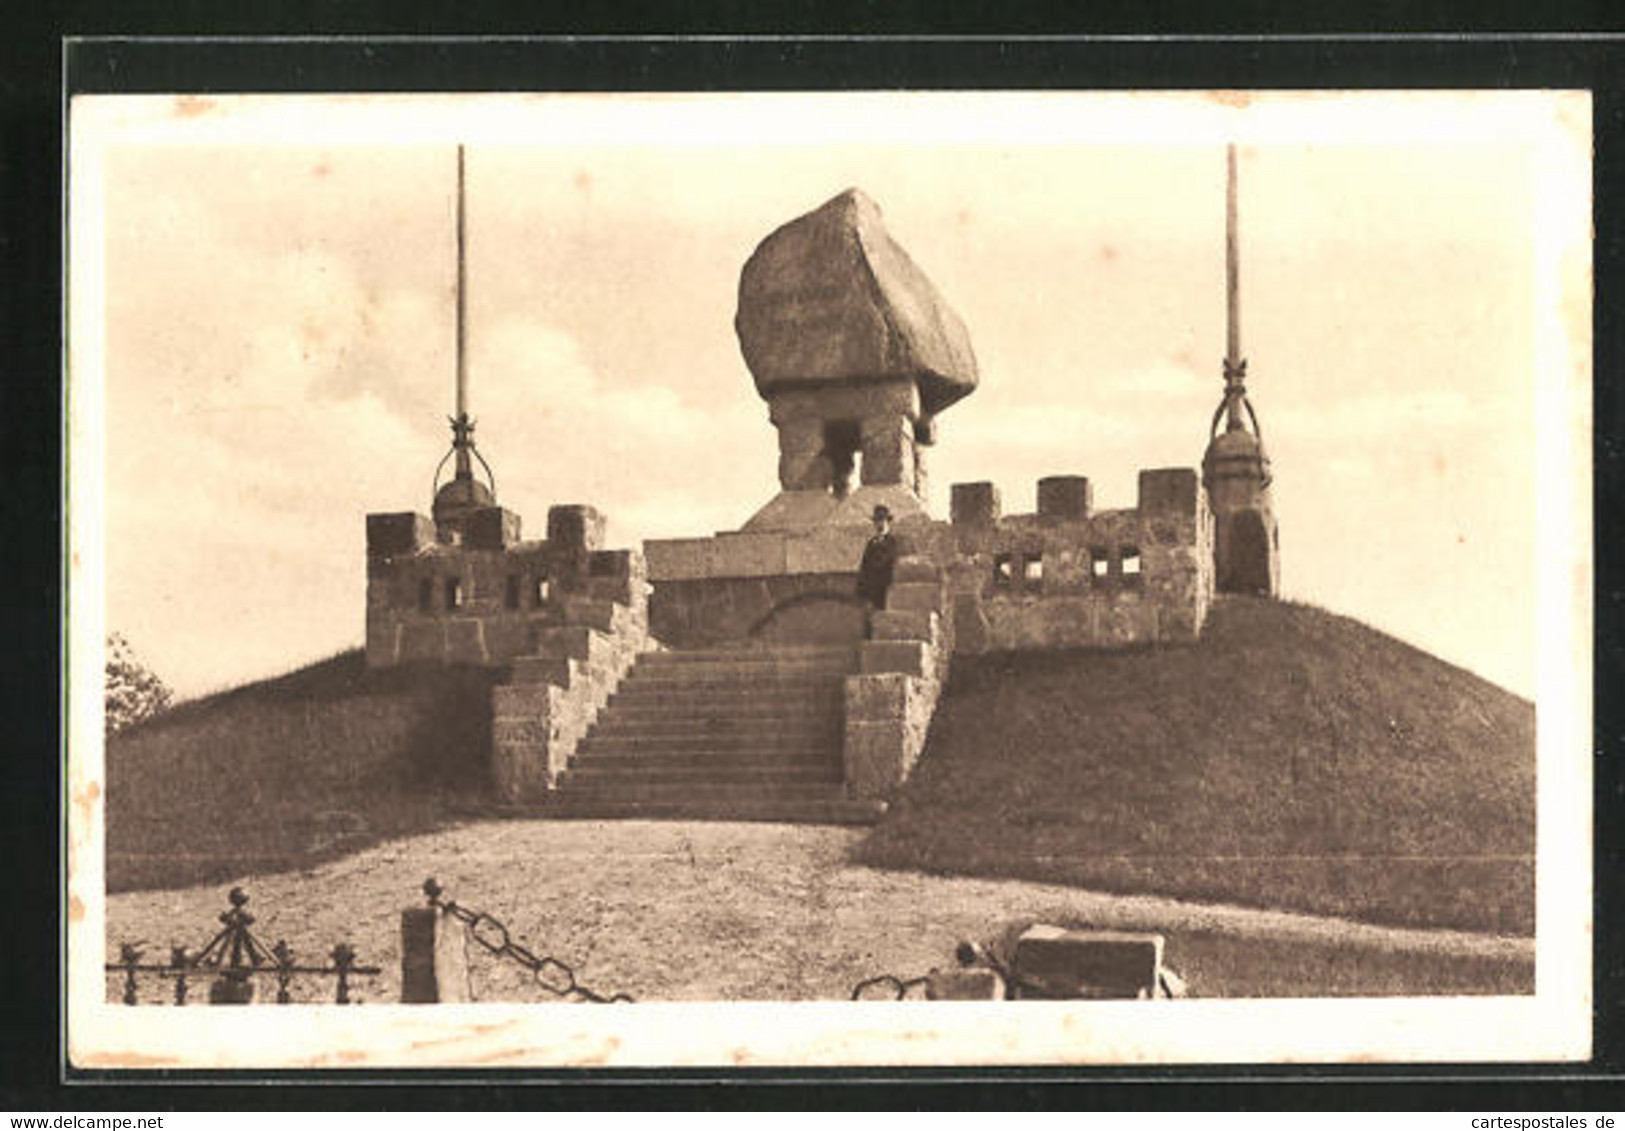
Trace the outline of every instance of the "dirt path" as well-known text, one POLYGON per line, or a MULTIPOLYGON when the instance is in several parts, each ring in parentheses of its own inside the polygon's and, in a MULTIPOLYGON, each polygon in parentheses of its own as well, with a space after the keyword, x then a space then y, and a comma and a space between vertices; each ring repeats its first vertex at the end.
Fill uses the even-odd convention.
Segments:
MULTIPOLYGON (((1533 940, 1390 928, 1301 915, 1095 893, 1059 886, 878 871, 844 864, 846 849, 862 832, 839 828, 727 823, 486 821, 383 844, 309 871, 241 878, 263 942, 286 938, 302 958, 315 958, 343 938, 385 972, 362 987, 364 1000, 391 1002, 399 996, 399 911, 420 902, 422 880, 435 876, 453 899, 505 921, 518 942, 571 964, 581 982, 604 993, 625 992, 640 1000, 769 1000, 844 999, 856 981, 882 972, 910 976, 950 964, 957 939, 989 940, 1012 920, 1064 920, 1106 927, 1157 930, 1169 936, 1169 960, 1200 993, 1290 994, 1304 989, 1281 980, 1298 974, 1238 971, 1232 956, 1261 942, 1335 949, 1343 966, 1366 955, 1374 966, 1410 963, 1409 973, 1353 981, 1355 992, 1408 992, 1387 986, 1396 977, 1431 981, 1437 974, 1416 975, 1415 964, 1533 966, 1533 940)), ((108 898, 107 937, 111 954, 123 939, 145 939, 156 954, 173 942, 199 943, 207 939, 231 882, 179 890, 126 893, 108 898)), ((472 964, 478 1000, 550 1000, 510 965, 479 961, 472 964)), ((319 999, 324 988, 310 985, 300 995, 319 999)))

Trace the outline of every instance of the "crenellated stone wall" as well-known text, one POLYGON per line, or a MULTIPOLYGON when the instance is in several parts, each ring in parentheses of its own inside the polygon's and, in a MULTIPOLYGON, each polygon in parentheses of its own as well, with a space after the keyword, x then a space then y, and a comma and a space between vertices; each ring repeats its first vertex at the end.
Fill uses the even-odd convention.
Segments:
POLYGON ((546 629, 576 623, 583 617, 604 621, 612 604, 643 609, 647 590, 642 555, 635 551, 602 549, 604 518, 590 506, 566 505, 550 508, 547 540, 522 542, 520 516, 499 507, 480 508, 469 516, 466 535, 458 544, 437 541, 434 524, 425 516, 408 512, 367 515, 367 660, 372 668, 419 662, 504 666, 518 656, 533 654, 546 629))
POLYGON ((972 652, 1067 647, 1106 647, 1196 639, 1205 620, 1213 595, 1211 515, 1193 469, 1161 469, 1140 472, 1138 506, 1094 513, 1087 479, 1061 476, 1039 483, 1037 514, 1000 516, 996 491, 988 484, 955 485, 951 544, 937 550, 946 567, 958 650, 972 652))

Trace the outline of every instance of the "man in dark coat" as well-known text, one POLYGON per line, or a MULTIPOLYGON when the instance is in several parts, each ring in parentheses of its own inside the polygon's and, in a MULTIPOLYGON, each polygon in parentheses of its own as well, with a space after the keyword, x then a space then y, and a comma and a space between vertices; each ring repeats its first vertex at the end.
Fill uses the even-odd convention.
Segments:
POLYGON ((877 505, 872 514, 875 532, 866 545, 859 569, 857 592, 866 604, 866 627, 874 612, 885 608, 887 593, 892 583, 896 562, 901 553, 897 537, 890 532, 891 513, 885 505, 877 505))

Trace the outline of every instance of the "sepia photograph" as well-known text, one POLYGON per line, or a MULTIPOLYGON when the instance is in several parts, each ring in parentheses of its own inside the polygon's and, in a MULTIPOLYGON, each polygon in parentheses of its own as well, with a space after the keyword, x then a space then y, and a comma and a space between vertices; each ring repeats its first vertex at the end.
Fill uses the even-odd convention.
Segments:
POLYGON ((759 1067, 1584 1061, 1591 1053, 1591 99, 1583 92, 1046 92, 76 95, 67 112, 68 1060, 76 1068, 759 1067))

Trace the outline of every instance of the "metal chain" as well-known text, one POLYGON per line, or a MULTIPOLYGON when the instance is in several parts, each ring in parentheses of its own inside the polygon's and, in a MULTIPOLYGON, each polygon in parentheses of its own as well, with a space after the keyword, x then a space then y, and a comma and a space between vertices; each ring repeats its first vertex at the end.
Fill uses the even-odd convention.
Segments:
POLYGON ((851 993, 851 1000, 855 1001, 862 1000, 866 991, 873 987, 890 987, 890 998, 874 998, 870 1000, 906 1000, 910 991, 928 986, 930 980, 929 976, 916 977, 904 980, 888 973, 863 980, 856 984, 851 993))
POLYGON ((593 1003, 631 1003, 634 999, 623 993, 605 996, 581 984, 570 966, 558 958, 548 955, 539 956, 521 943, 513 941, 507 926, 490 914, 464 907, 451 900, 442 898, 445 890, 431 877, 422 885, 431 905, 464 923, 465 935, 491 954, 514 961, 529 971, 536 985, 555 996, 593 1003))

